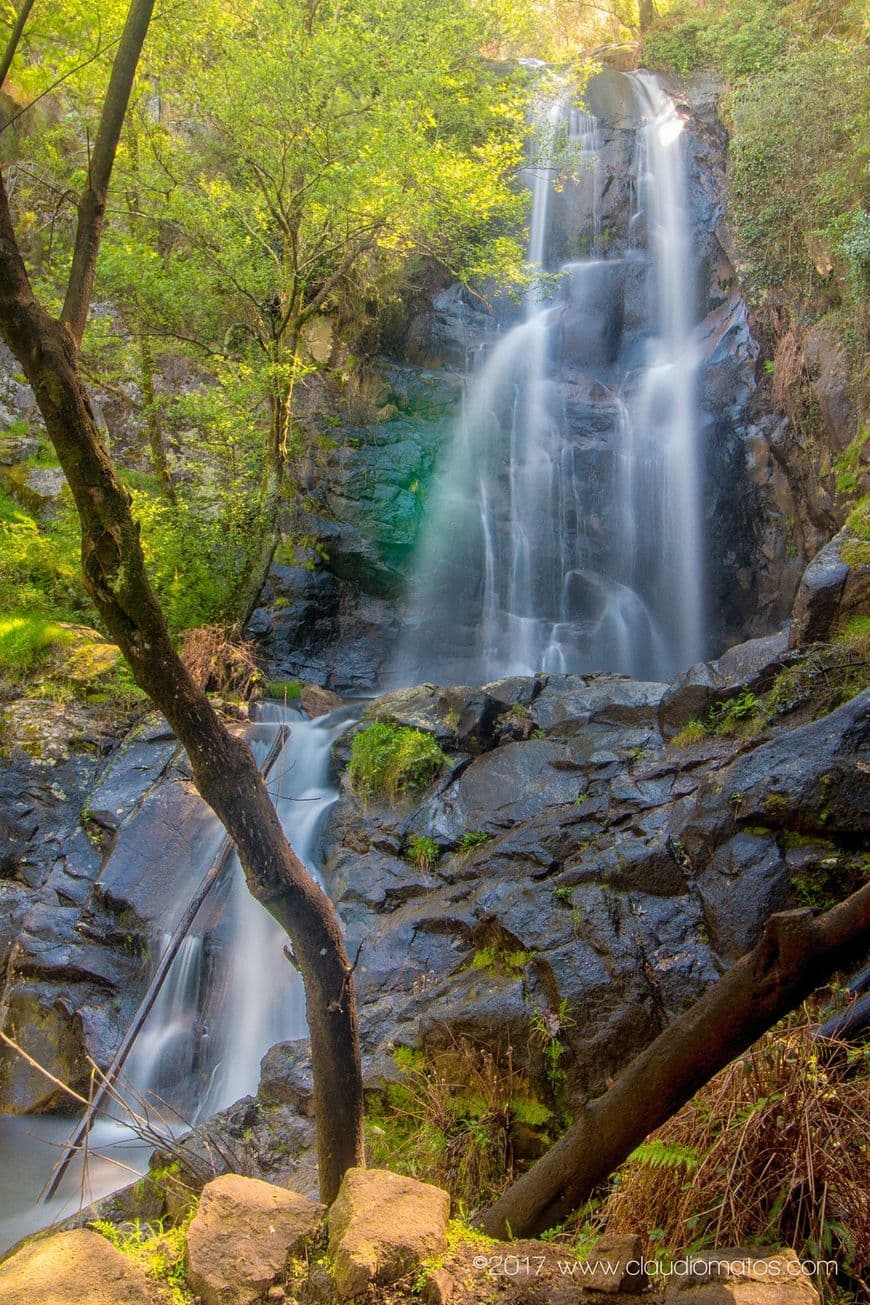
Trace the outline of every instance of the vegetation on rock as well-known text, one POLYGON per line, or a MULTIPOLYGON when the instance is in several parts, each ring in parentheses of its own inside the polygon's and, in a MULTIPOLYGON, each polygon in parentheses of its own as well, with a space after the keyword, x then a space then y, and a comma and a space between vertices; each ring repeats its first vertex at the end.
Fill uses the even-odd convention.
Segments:
POLYGON ((448 759, 434 738, 420 730, 387 721, 378 721, 355 734, 352 741, 348 775, 352 788, 361 798, 384 797, 393 802, 403 795, 431 784, 448 759))

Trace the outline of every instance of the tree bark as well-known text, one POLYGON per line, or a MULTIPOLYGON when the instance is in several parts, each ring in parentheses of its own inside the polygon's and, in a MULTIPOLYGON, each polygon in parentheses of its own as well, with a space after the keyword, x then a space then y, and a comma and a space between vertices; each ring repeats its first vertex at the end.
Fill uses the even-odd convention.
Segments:
POLYGON ((31 10, 33 6, 34 0, 23 0, 17 15, 0 63, 0 89, 2 89, 7 77, 13 61, 31 10))
POLYGON ((81 345, 89 309, 105 215, 106 201, 118 143, 126 114, 135 75, 154 7, 154 0, 131 0, 123 32, 114 61, 102 110, 93 153, 89 161, 88 179, 78 205, 78 218, 73 256, 61 317, 68 327, 77 346, 81 345))
POLYGON ((758 947, 743 956, 722 979, 632 1061, 603 1095, 585 1105, 570 1130, 479 1219, 484 1231, 494 1237, 534 1235, 558 1223, 579 1207, 647 1135, 667 1120, 711 1078, 838 970, 857 961, 870 945, 870 885, 866 885, 847 900, 815 919, 809 910, 788 911, 770 918, 758 947))
POLYGON ((188 754, 197 788, 235 843, 250 891, 285 929, 291 939, 305 988, 311 1038, 321 1195, 326 1203, 334 1199, 346 1168, 363 1163, 363 1095, 353 975, 334 907, 290 847, 250 750, 227 731, 184 667, 169 637, 164 616, 146 574, 138 526, 131 513, 129 493, 123 488, 101 443, 78 363, 78 350, 86 322, 112 166, 138 60, 150 20, 154 0, 133 0, 113 67, 85 193, 81 200, 73 261, 61 320, 53 319, 35 297, 17 244, 3 176, 0 172, 0 332, 19 361, 32 388, 74 499, 82 527, 82 563, 85 587, 130 666, 135 679, 167 719, 188 754))
POLYGON ((176 495, 168 462, 160 414, 157 406, 154 382, 154 364, 149 341, 140 330, 137 334, 137 339, 140 361, 140 374, 145 426, 152 467, 157 477, 162 493, 169 503, 176 504, 176 495))

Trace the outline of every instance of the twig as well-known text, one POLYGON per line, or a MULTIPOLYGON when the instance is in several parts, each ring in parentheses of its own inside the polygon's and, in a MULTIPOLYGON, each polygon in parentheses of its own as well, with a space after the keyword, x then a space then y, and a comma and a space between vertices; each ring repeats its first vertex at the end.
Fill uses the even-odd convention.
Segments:
POLYGON ((54 1075, 32 1057, 0 1028, 0 1040, 19 1055, 35 1070, 57 1086, 65 1093, 86 1107, 90 1104, 88 1100, 54 1075))

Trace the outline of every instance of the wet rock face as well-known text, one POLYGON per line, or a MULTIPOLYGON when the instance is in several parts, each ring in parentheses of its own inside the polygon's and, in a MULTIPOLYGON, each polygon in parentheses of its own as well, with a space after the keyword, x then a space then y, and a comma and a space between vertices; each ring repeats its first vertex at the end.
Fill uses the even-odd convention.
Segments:
POLYGON ((790 648, 800 648, 831 638, 842 625, 853 617, 866 614, 870 608, 870 566, 859 557, 853 557, 849 549, 867 551, 845 528, 819 552, 804 572, 794 604, 789 640, 790 648))
MULTIPOLYGON (((99 727, 93 714, 73 705, 21 699, 4 707, 5 764, 0 782, 3 819, 8 837, 0 882, 0 901, 10 906, 0 929, 6 987, 5 1027, 18 1033, 44 1066, 70 1086, 86 1089, 89 1078, 88 1053, 103 1065, 111 1059, 150 973, 148 939, 174 889, 160 874, 154 848, 172 849, 179 821, 195 844, 198 835, 197 806, 176 768, 178 805, 172 801, 172 784, 162 791, 160 780, 177 760, 177 744, 162 721, 150 717, 119 740, 108 726, 99 727), (117 833, 124 829, 124 852, 114 855, 117 833)), ((0 1055, 0 1107, 20 1114, 48 1109, 65 1103, 61 1092, 14 1054, 0 1055)))
POLYGON ((372 705, 371 714, 428 729, 456 759, 432 790, 398 808, 346 797, 331 812, 325 880, 343 918, 351 954, 363 943, 356 974, 365 1063, 369 1082, 389 1071, 389 1043, 440 1047, 463 1035, 512 1055, 546 1097, 546 1071, 530 1031, 537 1010, 556 1018, 564 1000, 573 1022, 561 1032, 570 1092, 592 1093, 757 940, 765 918, 824 880, 829 857, 848 892, 855 839, 866 839, 867 729, 870 695, 866 693, 822 719, 745 739, 709 738, 691 748, 668 747, 663 738, 701 705, 768 687, 787 655, 783 636, 734 648, 718 662, 699 666, 670 686, 643 684, 615 677, 537 677, 466 689, 419 688, 389 694, 372 705), (414 862, 412 838, 431 838, 438 854, 414 862), (459 734, 464 711, 475 724, 459 734))

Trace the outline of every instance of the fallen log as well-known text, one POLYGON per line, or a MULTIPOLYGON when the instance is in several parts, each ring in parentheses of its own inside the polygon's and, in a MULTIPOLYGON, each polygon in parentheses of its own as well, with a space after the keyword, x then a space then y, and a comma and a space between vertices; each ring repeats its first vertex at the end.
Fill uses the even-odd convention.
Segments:
POLYGON ((870 883, 819 917, 806 908, 772 915, 756 948, 742 956, 722 978, 626 1066, 609 1089, 585 1105, 568 1131, 477 1220, 483 1231, 494 1237, 529 1237, 555 1225, 579 1207, 653 1130, 665 1122, 716 1074, 837 971, 861 961, 870 941, 870 887, 870 883))

